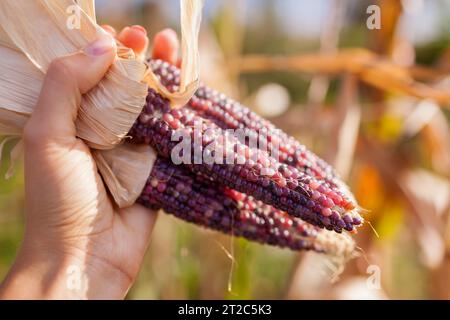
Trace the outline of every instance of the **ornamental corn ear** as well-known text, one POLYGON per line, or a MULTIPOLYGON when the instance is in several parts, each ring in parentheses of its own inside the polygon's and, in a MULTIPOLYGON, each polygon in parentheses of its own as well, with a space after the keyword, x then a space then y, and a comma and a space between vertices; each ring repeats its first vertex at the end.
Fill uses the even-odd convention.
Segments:
MULTIPOLYGON (((163 158, 170 159, 180 141, 174 141, 172 137, 181 132, 184 137, 189 137, 191 141, 200 140, 200 147, 204 152, 201 156, 214 157, 214 163, 206 163, 196 155, 194 143, 192 150, 182 156, 189 159, 185 166, 194 173, 209 177, 216 183, 245 194, 287 213, 291 216, 299 218, 318 227, 333 230, 339 233, 343 230, 352 231, 363 221, 356 208, 356 202, 329 165, 302 146, 292 138, 283 133, 271 136, 271 132, 278 132, 273 125, 252 113, 240 105, 233 102, 222 95, 204 95, 211 90, 202 86, 187 106, 180 109, 171 109, 169 101, 150 88, 144 109, 129 134, 132 138, 131 142, 150 144, 163 158), (228 125, 224 125, 227 121, 237 126, 255 128, 265 126, 268 130, 266 134, 271 140, 284 138, 296 145, 294 153, 299 155, 294 162, 288 150, 284 149, 280 160, 273 158, 269 152, 264 152, 241 141, 227 132, 228 125), (202 106, 233 104, 233 120, 229 117, 223 117, 226 121, 211 120, 211 116, 205 117, 204 107, 199 107, 199 97, 202 97, 202 106), (315 165, 307 166, 303 164, 307 162, 315 165), (220 153, 216 150, 227 151, 220 153), (231 158, 232 164, 227 162, 231 158)), ((152 62, 155 74, 159 76, 163 84, 167 85, 169 90, 175 90, 178 77, 176 69, 163 62, 152 62)), ((226 110, 225 106, 219 110, 226 110)))

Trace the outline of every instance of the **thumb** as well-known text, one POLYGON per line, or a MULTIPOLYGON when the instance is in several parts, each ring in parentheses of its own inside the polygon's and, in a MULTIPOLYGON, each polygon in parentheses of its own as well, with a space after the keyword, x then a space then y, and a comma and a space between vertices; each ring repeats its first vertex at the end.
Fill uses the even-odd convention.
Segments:
POLYGON ((109 34, 102 34, 96 41, 85 48, 82 52, 59 58, 53 61, 49 66, 37 104, 30 119, 25 127, 24 133, 25 143, 30 140, 33 144, 53 138, 75 138, 76 132, 75 125, 75 121, 81 100, 81 95, 86 93, 94 87, 102 79, 114 60, 116 53, 116 48, 114 40, 109 34))

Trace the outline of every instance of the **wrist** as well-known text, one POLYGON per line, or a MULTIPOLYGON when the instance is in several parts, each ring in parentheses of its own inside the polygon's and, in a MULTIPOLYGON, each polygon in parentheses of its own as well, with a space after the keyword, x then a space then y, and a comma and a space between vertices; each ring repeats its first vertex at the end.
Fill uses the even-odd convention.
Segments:
POLYGON ((0 288, 0 298, 7 299, 123 299, 131 285, 131 280, 119 270, 108 263, 79 250, 74 250, 70 252, 56 252, 39 248, 35 245, 29 246, 25 241, 20 251, 13 266, 0 288))

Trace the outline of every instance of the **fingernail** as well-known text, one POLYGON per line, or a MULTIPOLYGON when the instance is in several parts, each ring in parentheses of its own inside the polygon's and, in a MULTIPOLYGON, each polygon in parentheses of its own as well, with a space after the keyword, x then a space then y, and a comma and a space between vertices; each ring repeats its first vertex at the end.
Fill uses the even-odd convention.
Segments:
POLYGON ((133 30, 141 32, 146 36, 147 34, 147 32, 145 28, 139 25, 132 25, 134 26, 129 27, 133 30))
POLYGON ((133 26, 126 27, 121 31, 119 35, 119 39, 123 38, 132 37, 137 34, 140 34, 145 36, 146 38, 147 34, 147 31, 141 26, 137 25, 133 25, 133 26))
POLYGON ((94 56, 100 56, 105 54, 114 48, 115 44, 114 40, 110 35, 104 34, 106 35, 101 35, 96 41, 87 46, 84 50, 84 51, 87 55, 94 56))
POLYGON ((159 33, 162 34, 176 40, 178 39, 177 33, 172 29, 171 28, 167 28, 163 30, 159 33))

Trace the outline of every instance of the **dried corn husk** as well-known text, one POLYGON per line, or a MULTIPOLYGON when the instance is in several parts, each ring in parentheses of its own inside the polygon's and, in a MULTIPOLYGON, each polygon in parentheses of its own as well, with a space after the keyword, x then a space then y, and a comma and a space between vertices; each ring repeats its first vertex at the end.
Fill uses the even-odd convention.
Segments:
MULTIPOLYGON (((0 2, 0 25, 12 41, 42 73, 46 72, 51 61, 59 57, 79 51, 97 38, 98 34, 104 31, 83 11, 79 9, 79 19, 80 27, 71 29, 67 25, 68 17, 67 8, 74 6, 74 2, 70 0, 50 0, 38 1, 16 0, 8 0, 0 2)), ((147 91, 147 84, 142 81, 148 67, 142 62, 134 58, 123 59, 119 57, 96 88, 84 96, 76 123, 78 136, 83 139, 91 146, 98 149, 108 149, 119 143, 126 134, 138 116, 144 104, 147 91)))
MULTIPOLYGON (((154 152, 148 147, 129 146, 116 148, 126 136, 142 109, 149 85, 171 100, 174 106, 183 104, 188 101, 198 86, 198 62, 197 39, 203 0, 181 0, 184 68, 179 92, 169 93, 159 82, 142 59, 134 54, 132 50, 118 43, 117 58, 98 86, 83 96, 76 124, 78 137, 82 138, 92 149, 97 149, 93 153, 103 178, 119 207, 130 206, 139 195, 149 173, 155 157, 154 152)), ((18 0, 1 0, 0 5, 0 66, 2 70, 0 77, 0 135, 21 135, 22 130, 37 101, 48 66, 56 58, 80 51, 105 31, 96 23, 94 0, 44 0, 40 1, 18 0), (75 13, 79 24, 74 27, 69 27, 68 22, 75 13)))
POLYGON ((182 63, 180 79, 180 86, 178 92, 171 93, 167 88, 160 83, 156 76, 151 71, 146 78, 147 83, 156 90, 171 101, 172 107, 180 107, 186 104, 193 95, 197 89, 199 84, 199 68, 198 39, 198 35, 200 27, 201 17, 201 11, 203 4, 203 0, 182 0, 180 3, 182 39, 182 63))
POLYGON ((95 8, 95 1, 89 0, 75 0, 75 4, 76 2, 80 7, 89 17, 95 21, 96 21, 95 8))
POLYGON ((113 196, 116 203, 121 207, 126 207, 132 205, 141 193, 145 185, 147 178, 150 174, 153 164, 156 159, 156 153, 147 145, 142 145, 122 144, 110 150, 93 150, 92 154, 107 186, 113 196), (134 162, 141 164, 145 164, 145 166, 129 165, 130 157, 132 157, 134 162), (136 179, 137 176, 145 177, 145 179, 136 179))

